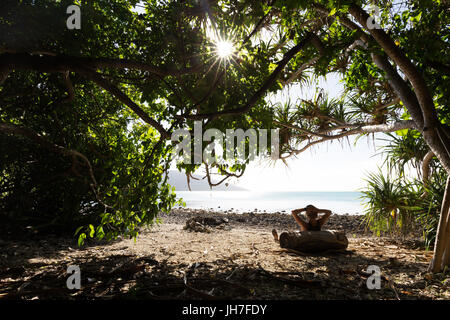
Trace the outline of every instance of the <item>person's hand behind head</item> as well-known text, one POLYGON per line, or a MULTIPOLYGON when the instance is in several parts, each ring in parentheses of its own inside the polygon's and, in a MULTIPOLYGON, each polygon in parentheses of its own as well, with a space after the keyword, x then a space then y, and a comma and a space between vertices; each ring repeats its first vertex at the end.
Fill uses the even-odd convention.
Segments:
POLYGON ((310 220, 314 220, 312 219, 316 220, 318 217, 318 213, 315 211, 308 211, 307 210, 306 215, 310 220))

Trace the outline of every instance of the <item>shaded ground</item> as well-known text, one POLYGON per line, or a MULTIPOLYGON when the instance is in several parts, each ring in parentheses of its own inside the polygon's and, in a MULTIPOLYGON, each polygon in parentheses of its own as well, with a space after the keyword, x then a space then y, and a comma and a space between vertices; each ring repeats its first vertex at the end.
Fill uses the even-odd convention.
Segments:
POLYGON ((386 238, 374 238, 359 225, 361 216, 333 216, 328 225, 328 229, 345 229, 350 242, 348 251, 344 253, 313 256, 298 255, 282 249, 273 240, 271 233, 273 226, 280 231, 297 229, 291 217, 280 214, 221 215, 198 211, 176 210, 171 215, 162 216, 164 223, 142 232, 138 240, 122 239, 109 244, 92 242, 79 250, 74 239, 52 238, 36 241, 0 240, 0 299, 212 299, 430 299, 450 299, 450 274, 429 275, 425 272, 433 253, 421 249, 419 241, 394 240, 386 238), (220 222, 215 225, 207 226, 203 233, 184 230, 186 219, 199 215, 213 218, 220 222), (66 286, 67 275, 66 270, 69 265, 78 265, 81 270, 81 290, 69 290, 66 286), (379 265, 382 275, 381 288, 373 290, 367 288, 366 282, 369 275, 366 270, 369 265, 379 265))

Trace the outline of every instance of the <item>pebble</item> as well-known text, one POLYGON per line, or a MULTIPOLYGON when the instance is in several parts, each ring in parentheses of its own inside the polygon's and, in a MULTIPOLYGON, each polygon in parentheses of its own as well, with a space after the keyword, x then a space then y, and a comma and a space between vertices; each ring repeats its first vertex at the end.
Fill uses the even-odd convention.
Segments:
MULTIPOLYGON (((244 224, 263 227, 274 228, 282 230, 294 230, 298 229, 298 226, 292 218, 291 215, 277 211, 272 213, 268 212, 248 212, 240 213, 227 211, 221 212, 210 210, 190 209, 185 208, 181 209, 173 209, 171 213, 167 215, 165 221, 185 224, 185 223, 189 218, 198 217, 205 217, 214 218, 222 221, 231 227, 235 224, 244 224)), ((348 215, 346 214, 338 215, 337 214, 332 216, 325 226, 325 229, 345 230, 347 233, 358 234, 367 234, 364 229, 364 225, 361 225, 362 215, 348 215)))

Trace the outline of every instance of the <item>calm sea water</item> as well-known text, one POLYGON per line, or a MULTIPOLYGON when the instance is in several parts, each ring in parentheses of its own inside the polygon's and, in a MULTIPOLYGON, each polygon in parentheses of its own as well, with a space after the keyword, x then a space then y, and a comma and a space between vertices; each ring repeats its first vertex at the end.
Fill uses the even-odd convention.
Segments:
POLYGON ((340 214, 362 214, 364 210, 363 204, 359 198, 362 194, 358 192, 264 192, 242 191, 178 191, 177 196, 183 199, 186 204, 186 208, 201 209, 212 209, 224 211, 231 209, 237 212, 245 212, 257 210, 259 212, 280 212, 284 210, 288 213, 292 210, 298 208, 302 208, 310 204, 322 209, 330 209, 333 213, 340 214))

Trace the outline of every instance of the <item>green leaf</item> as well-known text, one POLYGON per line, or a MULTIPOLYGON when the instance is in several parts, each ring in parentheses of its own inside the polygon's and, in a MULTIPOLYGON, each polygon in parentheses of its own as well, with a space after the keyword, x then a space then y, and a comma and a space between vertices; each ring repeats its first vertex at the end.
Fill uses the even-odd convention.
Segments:
POLYGON ((86 234, 85 233, 81 233, 78 239, 78 245, 80 248, 83 244, 84 246, 84 242, 86 238, 86 234))
POLYGON ((395 131, 396 134, 400 136, 406 136, 408 133, 409 129, 405 129, 401 130, 395 131))
POLYGON ((74 234, 74 236, 76 236, 80 230, 84 228, 84 226, 81 226, 77 228, 74 234))
POLYGON ((104 231, 102 226, 98 226, 96 232, 98 239, 100 239, 101 240, 105 235, 104 231))
POLYGON ((92 239, 94 237, 95 231, 94 227, 91 223, 89 226, 90 231, 89 235, 92 239))

